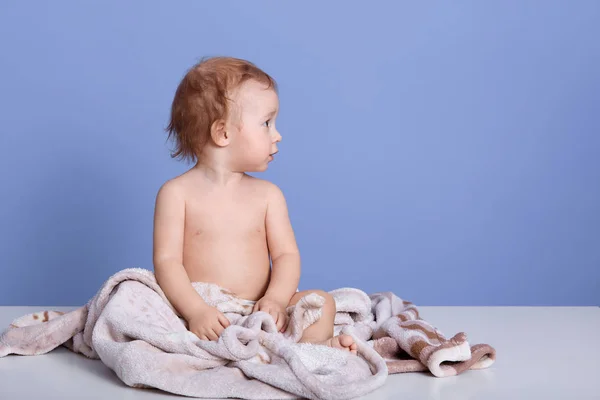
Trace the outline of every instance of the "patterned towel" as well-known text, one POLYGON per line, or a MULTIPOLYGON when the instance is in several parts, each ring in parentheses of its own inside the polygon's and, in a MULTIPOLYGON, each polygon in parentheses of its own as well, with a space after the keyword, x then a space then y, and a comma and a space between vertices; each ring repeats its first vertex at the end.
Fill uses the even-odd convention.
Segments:
POLYGON ((10 354, 31 355, 44 354, 61 345, 88 357, 102 360, 128 386, 143 388, 156 388, 173 393, 193 397, 262 399, 271 398, 349 399, 366 394, 382 386, 389 373, 429 371, 436 377, 456 375, 468 369, 488 368, 495 360, 495 349, 485 344, 470 346, 464 333, 459 333, 449 340, 430 324, 420 318, 415 306, 390 292, 368 294, 356 288, 341 288, 330 292, 336 301, 335 334, 345 333, 353 336, 358 346, 358 354, 310 343, 299 343, 303 330, 320 318, 324 298, 315 293, 305 296, 296 305, 287 308, 290 322, 285 333, 279 333, 271 316, 263 311, 251 314, 253 302, 236 297, 233 293, 212 283, 193 282, 193 286, 208 303, 218 308, 232 322, 216 342, 200 340, 187 329, 186 322, 180 317, 158 285, 152 272, 145 269, 131 268, 120 271, 109 278, 86 305, 68 313, 48 310, 26 315, 15 320, 0 337, 0 358, 10 354))

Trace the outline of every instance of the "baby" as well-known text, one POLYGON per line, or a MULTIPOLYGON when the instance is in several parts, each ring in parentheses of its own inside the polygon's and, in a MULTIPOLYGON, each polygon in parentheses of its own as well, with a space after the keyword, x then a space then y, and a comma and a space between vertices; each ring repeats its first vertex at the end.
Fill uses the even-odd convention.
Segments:
POLYGON ((227 57, 214 57, 202 61, 189 70, 178 86, 172 105, 168 136, 175 138, 176 148, 172 156, 190 160, 196 164, 184 173, 164 183, 158 191, 155 205, 153 262, 156 279, 168 299, 187 322, 189 330, 204 340, 217 340, 229 323, 227 317, 215 308, 207 304, 191 285, 194 281, 215 283, 241 298, 256 301, 253 312, 264 311, 272 316, 279 331, 284 332, 289 321, 285 309, 313 291, 326 299, 321 318, 305 330, 300 341, 327 345, 356 353, 357 345, 350 335, 333 336, 335 304, 331 295, 322 290, 297 291, 300 275, 300 257, 283 193, 275 184, 251 176, 246 173, 265 171, 277 152, 277 143, 282 140, 275 123, 279 108, 277 84, 270 76, 248 61, 227 57))

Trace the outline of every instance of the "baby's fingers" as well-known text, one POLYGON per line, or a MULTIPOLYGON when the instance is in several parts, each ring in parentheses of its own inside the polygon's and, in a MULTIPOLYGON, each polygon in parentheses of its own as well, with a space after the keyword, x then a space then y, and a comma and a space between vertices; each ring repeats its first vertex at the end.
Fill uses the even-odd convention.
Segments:
POLYGON ((212 331, 216 334, 217 338, 217 339, 214 340, 218 340, 218 337, 220 337, 222 333, 225 328, 219 323, 212 328, 212 331))
POLYGON ((276 321, 277 323, 278 315, 277 311, 273 310, 270 310, 269 308, 268 312, 272 317, 275 323, 276 321))
POLYGON ((218 319, 221 324, 224 328, 226 328, 230 326, 230 322, 227 317, 223 314, 219 314, 218 319))
POLYGON ((280 331, 282 333, 286 331, 289 324, 290 319, 286 316, 288 315, 284 315, 284 321, 283 326, 280 331))
POLYGON ((277 330, 280 331, 281 331, 284 326, 286 321, 285 314, 281 312, 279 312, 276 321, 277 330))
POLYGON ((219 336, 215 331, 214 329, 207 329, 207 331, 206 335, 209 341, 218 341, 219 336))

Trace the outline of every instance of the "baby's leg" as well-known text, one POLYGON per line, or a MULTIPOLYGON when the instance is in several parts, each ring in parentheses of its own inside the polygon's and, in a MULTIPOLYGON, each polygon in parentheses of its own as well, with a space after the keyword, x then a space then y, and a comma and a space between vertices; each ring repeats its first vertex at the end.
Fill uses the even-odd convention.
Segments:
POLYGON ((305 342, 326 345, 350 351, 355 354, 357 353, 357 346, 352 337, 344 334, 334 337, 334 322, 336 310, 335 301, 329 293, 321 290, 306 290, 308 291, 297 292, 292 298, 289 305, 294 305, 303 297, 313 292, 325 298, 325 304, 323 305, 321 318, 304 330, 302 337, 299 342, 305 342))

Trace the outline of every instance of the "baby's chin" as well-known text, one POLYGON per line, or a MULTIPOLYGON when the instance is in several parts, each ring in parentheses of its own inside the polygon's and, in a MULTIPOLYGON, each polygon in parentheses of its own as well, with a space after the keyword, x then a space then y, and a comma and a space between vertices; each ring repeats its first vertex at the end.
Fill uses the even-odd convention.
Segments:
POLYGON ((266 171, 269 167, 269 165, 272 160, 271 161, 270 159, 265 162, 259 165, 256 165, 254 166, 249 170, 246 172, 262 172, 266 171))
POLYGON ((274 158, 273 156, 269 156, 259 161, 255 159, 251 160, 247 159, 242 161, 238 166, 238 170, 241 170, 247 173, 259 172, 263 172, 268 169, 270 164, 274 158))
POLYGON ((245 169, 245 172, 249 173, 253 173, 256 172, 256 173, 260 172, 264 172, 268 169, 268 165, 264 164, 266 165, 254 166, 256 167, 250 167, 245 169))

